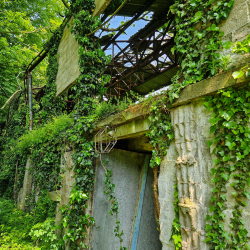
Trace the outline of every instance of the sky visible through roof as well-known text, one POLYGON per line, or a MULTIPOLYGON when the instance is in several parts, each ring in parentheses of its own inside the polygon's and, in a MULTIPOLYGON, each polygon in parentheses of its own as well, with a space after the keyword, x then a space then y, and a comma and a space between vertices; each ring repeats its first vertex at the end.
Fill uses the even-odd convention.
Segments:
MULTIPOLYGON (((126 29, 125 33, 120 35, 117 39, 118 40, 129 40, 130 37, 135 34, 141 29, 145 27, 149 21, 139 20, 135 22, 132 25, 126 29)), ((121 25, 121 22, 125 22, 131 19, 133 17, 115 16, 111 19, 109 28, 116 28, 121 25)), ((155 91, 154 90, 152 94, 157 94, 161 92, 162 91, 166 90, 169 86, 167 86, 155 91)), ((112 55, 112 45, 110 45, 108 49, 105 51, 106 55, 112 55)), ((123 43, 119 43, 119 45, 122 49, 123 48, 129 43, 124 42, 123 43)), ((98 37, 101 33, 101 36, 107 35, 109 33, 107 32, 102 32, 97 33, 98 37)), ((114 54, 116 55, 119 51, 119 50, 116 45, 114 48, 114 54)), ((153 13, 151 11, 147 16, 150 21, 151 18, 153 13)), ((144 96, 147 97, 148 95, 144 96)))

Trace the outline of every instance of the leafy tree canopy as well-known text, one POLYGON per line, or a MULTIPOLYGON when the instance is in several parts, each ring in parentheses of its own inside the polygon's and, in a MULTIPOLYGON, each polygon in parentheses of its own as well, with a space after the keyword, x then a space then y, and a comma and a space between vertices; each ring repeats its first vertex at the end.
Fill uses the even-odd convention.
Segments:
MULTIPOLYGON (((57 27, 61 24, 65 10, 65 6, 61 1, 53 0, 0 0, 0 108, 1 108, 11 95, 19 88, 18 83, 23 86, 23 81, 20 77, 16 78, 18 75, 23 76, 22 72, 26 69, 31 60, 41 51, 43 45, 51 36, 57 27)), ((34 85, 41 86, 44 82, 44 78, 47 62, 45 59, 33 72, 33 79, 34 85)), ((3 127, 6 117, 11 107, 7 107, 3 110, 0 109, 0 128, 3 127)))

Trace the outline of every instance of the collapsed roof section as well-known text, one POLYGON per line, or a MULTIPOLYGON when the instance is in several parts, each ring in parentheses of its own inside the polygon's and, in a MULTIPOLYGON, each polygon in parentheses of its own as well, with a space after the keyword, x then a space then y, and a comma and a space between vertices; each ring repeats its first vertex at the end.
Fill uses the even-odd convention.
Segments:
POLYGON ((174 16, 169 12, 169 8, 173 0, 129 0, 116 15, 127 16, 132 17, 128 23, 112 37, 108 40, 104 35, 100 40, 104 50, 112 50, 112 62, 106 67, 105 74, 111 75, 111 81, 106 84, 107 90, 106 95, 108 98, 116 96, 121 97, 127 92, 132 89, 142 95, 148 94, 150 91, 159 89, 172 83, 171 78, 177 73, 176 56, 170 51, 174 44, 174 33, 173 20, 174 16), (152 20, 143 28, 126 40, 119 40, 119 36, 141 16, 146 11, 153 11, 152 20))

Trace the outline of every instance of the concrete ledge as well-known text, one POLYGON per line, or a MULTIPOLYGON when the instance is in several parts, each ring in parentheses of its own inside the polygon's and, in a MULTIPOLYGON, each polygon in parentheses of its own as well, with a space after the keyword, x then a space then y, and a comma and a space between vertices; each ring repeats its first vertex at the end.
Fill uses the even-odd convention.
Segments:
POLYGON ((235 79, 232 77, 232 73, 236 70, 231 70, 218 75, 213 77, 194 84, 188 86, 180 92, 180 98, 176 99, 172 105, 172 107, 183 105, 187 103, 208 95, 212 95, 217 93, 219 90, 224 89, 230 87, 245 87, 250 81, 250 79, 244 76, 239 79, 235 79))
POLYGON ((104 119, 99 121, 97 125, 97 130, 108 125, 111 126, 115 126, 127 123, 128 122, 146 117, 149 112, 149 110, 145 109, 143 109, 143 104, 138 104, 129 109, 125 110, 121 112, 110 116, 104 119))

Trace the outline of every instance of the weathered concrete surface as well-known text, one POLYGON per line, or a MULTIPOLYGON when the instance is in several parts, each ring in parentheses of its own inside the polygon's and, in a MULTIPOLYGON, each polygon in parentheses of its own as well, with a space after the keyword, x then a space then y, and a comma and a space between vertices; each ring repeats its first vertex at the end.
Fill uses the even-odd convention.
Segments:
POLYGON ((48 193, 48 197, 53 201, 60 201, 61 200, 60 193, 59 191, 53 191, 48 193))
POLYGON ((111 126, 121 125, 131 121, 144 118, 149 111, 149 109, 147 108, 143 108, 143 104, 138 104, 122 112, 112 115, 104 119, 99 121, 97 125, 97 129, 101 128, 108 125, 111 126))
POLYGON ((71 26, 73 22, 73 18, 69 22, 70 27, 66 26, 64 29, 63 35, 60 43, 58 49, 58 71, 56 79, 57 92, 57 96, 59 96, 60 95, 74 84, 76 79, 80 74, 79 65, 78 67, 79 56, 78 52, 79 48, 79 46, 76 40, 74 39, 73 34, 70 33, 71 26))
MULTIPOLYGON (((57 91, 57 96, 59 96, 73 85, 76 83, 76 79, 80 74, 79 64, 78 66, 79 56, 78 52, 79 50, 79 46, 78 42, 74 39, 74 35, 69 32, 73 23, 73 17, 69 22, 69 28, 67 25, 64 29, 63 35, 60 43, 58 49, 58 56, 59 54, 58 63, 58 71, 56 79, 57 91)), ((111 1, 112 0, 95 0, 96 7, 92 15, 94 17, 101 14, 104 11, 111 1)))
MULTIPOLYGON (((119 219, 121 223, 120 229, 124 231, 123 240, 123 246, 128 247, 130 240, 130 234, 132 230, 136 202, 140 175, 140 170, 143 164, 144 158, 144 154, 133 153, 121 150, 113 149, 108 155, 102 155, 102 161, 109 158, 109 163, 106 169, 111 169, 113 173, 112 181, 115 185, 115 192, 119 205, 119 219), (132 162, 127 159, 133 159, 132 162)), ((118 237, 115 237, 114 230, 116 225, 115 222, 115 216, 110 216, 108 211, 110 210, 110 201, 107 200, 109 197, 104 195, 104 188, 105 172, 99 160, 96 171, 96 177, 93 208, 94 212, 94 217, 96 221, 96 227, 92 228, 91 246, 91 250, 107 250, 105 249, 114 250, 119 249, 120 246, 118 237)))
POLYGON ((145 136, 140 136, 142 137, 133 138, 135 139, 130 139, 128 142, 128 148, 130 151, 141 152, 152 152, 153 148, 154 149, 150 143, 149 142, 149 137, 145 136))
MULTIPOLYGON (((115 185, 115 194, 119 204, 119 219, 121 222, 120 229, 124 231, 123 240, 123 246, 128 247, 131 241, 131 235, 137 201, 140 176, 142 167, 144 163, 145 156, 141 154, 117 149, 113 149, 110 153, 102 156, 102 160, 109 159, 109 163, 106 169, 112 169, 113 175, 111 180, 115 185)), ((94 211, 94 217, 96 221, 96 227, 92 228, 91 250, 114 250, 119 249, 120 246, 118 237, 115 237, 114 228, 115 230, 115 216, 110 216, 108 212, 111 204, 103 194, 104 189, 105 171, 100 162, 100 160, 97 165, 96 174, 96 178, 94 196, 94 203, 93 207, 94 211)), ((154 215, 154 207, 152 186, 153 180, 152 170, 150 173, 149 171, 144 198, 144 202, 138 240, 138 250, 150 249, 159 250, 161 249, 161 245, 159 241, 159 233, 158 233, 154 215)))
POLYGON ((173 102, 172 107, 180 106, 205 96, 207 95, 211 95, 216 94, 218 90, 224 89, 230 87, 243 87, 247 85, 250 81, 250 79, 244 76, 238 79, 234 79, 232 75, 234 71, 241 68, 241 66, 246 66, 243 64, 239 67, 235 68, 218 75, 213 77, 196 83, 188 86, 180 92, 180 97, 173 102))
MULTIPOLYGON (((115 126, 116 130, 115 135, 119 141, 121 139, 134 138, 139 137, 146 134, 146 133, 150 131, 149 125, 148 118, 147 116, 144 117, 135 113, 133 113, 133 114, 128 111, 124 111, 124 112, 112 116, 110 116, 115 118, 118 117, 124 117, 126 114, 129 115, 129 119, 125 120, 124 118, 120 124, 119 121, 114 122, 113 123, 111 118, 110 117, 104 120, 97 124, 97 128, 95 130, 94 135, 98 132, 97 131, 106 126, 115 126)), ((103 139, 109 138, 104 136, 103 139)), ((94 141, 94 136, 93 138, 94 141)))
POLYGON ((171 110, 171 119, 175 134, 175 146, 178 157, 176 160, 176 178, 178 187, 179 209, 179 213, 181 226, 182 244, 182 248, 187 250, 196 249, 200 249, 204 250, 209 249, 208 245, 204 243, 205 235, 206 214, 208 213, 213 186, 211 179, 210 170, 213 166, 212 158, 208 147, 207 142, 212 136, 209 129, 210 127, 209 119, 211 118, 211 113, 209 113, 203 105, 203 101, 198 101, 187 105, 181 106, 171 110))
MULTIPOLYGON (((249 33, 250 35, 250 1, 248 0, 235 0, 233 8, 230 13, 227 19, 222 21, 220 25, 220 29, 224 32, 224 36, 222 38, 223 41, 230 41, 234 43, 235 42, 244 40, 249 33)), ((232 49, 230 48, 231 49, 221 51, 220 53, 225 56, 226 55, 231 55, 230 62, 229 60, 228 68, 233 67, 238 64, 238 61, 241 60, 241 56, 237 54, 232 53, 232 49)))
MULTIPOLYGON (((60 201, 57 205, 56 212, 56 219, 55 217, 56 224, 60 224, 62 220, 62 214, 60 210, 60 207, 64 206, 69 204, 70 200, 69 196, 73 186, 74 181, 75 183, 74 163, 73 165, 72 155, 72 151, 68 151, 70 152, 65 152, 62 157, 61 164, 62 187, 59 192, 60 201)), ((69 247, 67 242, 65 240, 65 250, 69 250, 69 247)), ((54 191, 57 192, 59 191, 54 191)))
POLYGON ((27 197, 28 197, 32 190, 32 176, 30 172, 30 170, 32 166, 32 162, 30 158, 28 158, 26 165, 25 174, 23 182, 23 186, 20 191, 19 190, 17 205, 18 203, 18 208, 22 210, 25 210, 25 205, 27 197))
POLYGON ((115 136, 116 136, 120 139, 124 139, 133 137, 134 138, 143 135, 151 130, 149 128, 149 123, 147 118, 144 119, 141 119, 135 120, 117 127, 116 130, 115 136))
MULTIPOLYGON (((55 217, 56 224, 60 224, 62 220, 62 215, 60 209, 63 205, 68 205, 70 201, 70 194, 75 182, 75 178, 74 165, 72 157, 72 154, 75 152, 69 150, 71 149, 67 148, 63 154, 61 161, 61 170, 62 182, 61 180, 62 188, 59 190, 53 191, 48 194, 49 198, 54 201, 58 201, 58 203, 56 209, 56 219, 55 217)), ((87 202, 88 208, 85 208, 84 212, 92 216, 92 194, 90 194, 90 200, 87 202)), ((84 241, 85 244, 89 245, 90 243, 90 228, 88 228, 86 233, 87 237, 84 241)), ((66 240, 65 242, 65 250, 69 250, 70 249, 68 244, 66 240)))
POLYGON ((235 0, 233 8, 230 13, 227 19, 222 21, 220 25, 220 29, 224 32, 224 37, 230 38, 231 36, 232 42, 234 42, 240 40, 241 40, 247 35, 250 33, 250 25, 249 27, 250 21, 250 11, 249 13, 250 1, 248 0, 235 0))
POLYGON ((102 14, 107 7, 111 1, 112 0, 95 0, 96 7, 93 13, 93 15, 94 17, 99 15, 102 14))
POLYGON ((176 183, 176 160, 178 156, 175 146, 175 142, 172 142, 166 156, 162 162, 160 168, 160 172, 158 180, 159 199, 160 207, 160 215, 159 219, 160 229, 161 234, 160 235, 160 239, 163 245, 163 250, 174 250, 175 248, 173 242, 174 241, 170 241, 171 237, 171 231, 174 218, 175 220, 174 205, 174 186, 176 183))

